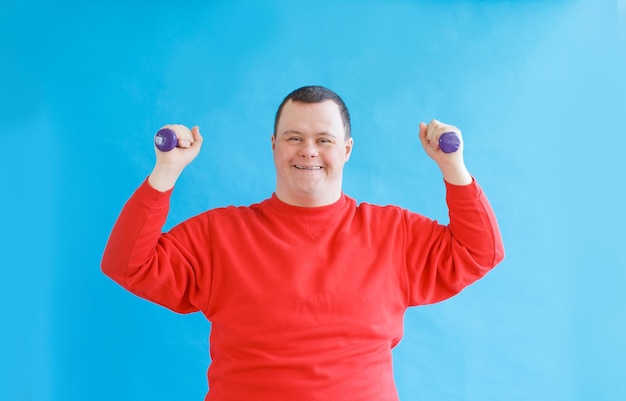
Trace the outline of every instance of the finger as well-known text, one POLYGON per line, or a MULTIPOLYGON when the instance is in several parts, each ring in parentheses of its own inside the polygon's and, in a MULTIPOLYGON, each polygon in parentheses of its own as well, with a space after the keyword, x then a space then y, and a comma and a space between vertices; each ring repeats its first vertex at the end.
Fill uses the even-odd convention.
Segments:
POLYGON ((438 136, 442 133, 441 129, 442 123, 436 119, 432 119, 427 127, 426 134, 426 139, 430 146, 435 149, 439 149, 438 140, 438 136))
POLYGON ((194 138, 190 130, 186 126, 179 124, 172 124, 172 125, 165 126, 173 130, 176 135, 178 141, 177 146, 183 148, 189 148, 194 141, 194 138))
POLYGON ((203 138, 200 133, 200 130, 198 126, 194 126, 191 131, 192 136, 195 144, 197 142, 202 142, 203 138))

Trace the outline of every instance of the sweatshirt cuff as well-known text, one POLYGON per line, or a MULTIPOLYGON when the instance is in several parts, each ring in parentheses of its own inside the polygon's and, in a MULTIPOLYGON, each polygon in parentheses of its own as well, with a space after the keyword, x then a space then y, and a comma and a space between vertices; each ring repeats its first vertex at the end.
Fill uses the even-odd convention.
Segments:
POLYGON ((149 183, 148 178, 146 178, 137 190, 135 194, 141 199, 145 202, 152 207, 169 207, 170 198, 173 191, 173 188, 163 192, 159 191, 152 187, 149 183))
POLYGON ((446 195, 448 199, 463 200, 470 200, 475 199, 479 197, 482 191, 480 187, 476 181, 474 177, 472 177, 472 182, 467 185, 456 185, 448 183, 444 180, 445 185, 446 189, 446 195))

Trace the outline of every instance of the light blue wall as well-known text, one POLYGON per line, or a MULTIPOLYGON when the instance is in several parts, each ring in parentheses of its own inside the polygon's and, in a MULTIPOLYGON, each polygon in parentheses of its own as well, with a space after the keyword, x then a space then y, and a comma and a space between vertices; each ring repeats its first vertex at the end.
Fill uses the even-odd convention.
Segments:
POLYGON ((0 121, 3 215, 0 308, 0 398, 4 400, 73 401, 201 400, 205 392, 209 324, 199 315, 180 316, 128 294, 102 275, 98 266, 110 229, 124 202, 150 171, 153 162, 152 135, 164 123, 200 124, 206 141, 200 157, 185 172, 175 191, 168 227, 209 207, 255 202, 268 196, 275 186, 269 142, 275 108, 288 91, 305 84, 324 84, 342 95, 351 109, 356 146, 345 173, 345 192, 361 201, 398 204, 446 222, 443 185, 436 166, 426 157, 416 138, 418 122, 435 118, 458 125, 464 131, 467 164, 487 192, 499 218, 507 252, 506 260, 484 279, 449 301, 408 311, 405 338, 395 353, 395 372, 401 400, 626 400, 626 330, 625 185, 626 109, 626 8, 625 1, 321 1, 190 2, 138 1, 56 2, 7 0, 0 4, 0 121))

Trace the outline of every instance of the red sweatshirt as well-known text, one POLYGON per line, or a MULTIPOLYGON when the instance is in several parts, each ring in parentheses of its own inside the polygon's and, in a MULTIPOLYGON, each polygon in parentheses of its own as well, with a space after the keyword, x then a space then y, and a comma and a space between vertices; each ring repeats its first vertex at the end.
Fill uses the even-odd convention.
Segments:
POLYGON ((128 201, 114 227, 102 260, 102 270, 120 285, 139 296, 181 313, 201 311, 211 323, 208 401, 294 401, 322 400, 389 401, 398 400, 392 372, 392 349, 402 338, 404 313, 407 307, 438 302, 454 295, 485 274, 504 258, 503 247, 495 216, 484 194, 475 182, 467 186, 446 185, 451 224, 446 226, 398 207, 359 204, 344 194, 335 204, 314 208, 295 207, 284 203, 274 196, 250 207, 229 207, 210 210, 180 224, 167 233, 160 232, 167 216, 171 191, 162 193, 152 189, 146 181, 128 201))

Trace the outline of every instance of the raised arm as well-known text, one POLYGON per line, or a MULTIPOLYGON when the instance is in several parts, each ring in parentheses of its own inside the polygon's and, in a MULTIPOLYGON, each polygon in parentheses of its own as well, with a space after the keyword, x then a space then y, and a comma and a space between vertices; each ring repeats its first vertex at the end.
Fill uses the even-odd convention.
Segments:
POLYGON ((419 136, 426 153, 438 164, 446 184, 446 199, 449 210, 450 223, 446 226, 438 224, 432 226, 432 230, 425 235, 416 228, 410 229, 410 239, 407 259, 409 262, 409 280, 411 288, 410 305, 434 303, 453 296, 472 283, 482 277, 504 258, 504 247, 495 214, 483 191, 470 174, 465 166, 463 158, 463 142, 460 130, 456 127, 433 120, 427 125, 421 122, 419 136), (454 132, 460 138, 460 146, 456 152, 446 153, 439 149, 438 139, 445 132, 454 132))
POLYGON ((103 272, 123 287, 141 297, 162 305, 178 312, 192 312, 200 309, 201 288, 209 288, 201 283, 210 279, 209 272, 201 268, 206 262, 199 259, 194 249, 194 239, 183 230, 178 236, 161 232, 169 210, 169 201, 173 186, 183 170, 198 154, 203 141, 197 126, 191 130, 178 124, 168 126, 176 133, 180 147, 175 148, 169 152, 162 152, 155 148, 157 161, 151 174, 127 202, 113 228, 103 255, 101 267, 103 272))

